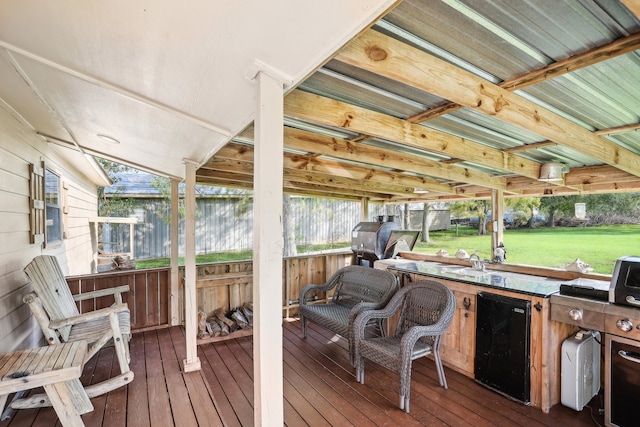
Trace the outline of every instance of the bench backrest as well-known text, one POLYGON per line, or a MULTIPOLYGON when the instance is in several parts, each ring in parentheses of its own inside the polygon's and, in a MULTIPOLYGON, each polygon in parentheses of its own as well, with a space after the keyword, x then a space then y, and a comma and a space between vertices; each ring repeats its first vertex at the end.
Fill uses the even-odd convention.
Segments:
MULTIPOLYGON (((55 256, 45 255, 39 255, 30 262, 24 269, 32 284, 35 292, 37 293, 40 300, 51 321, 61 320, 80 315, 61 268, 55 256)), ((64 341, 68 340, 70 326, 58 329, 64 341)))
POLYGON ((398 288, 397 279, 393 274, 387 271, 361 266, 347 266, 340 270, 340 274, 336 278, 338 281, 333 297, 333 302, 344 305, 353 306, 361 302, 370 302, 382 304, 386 304, 396 292, 398 288))

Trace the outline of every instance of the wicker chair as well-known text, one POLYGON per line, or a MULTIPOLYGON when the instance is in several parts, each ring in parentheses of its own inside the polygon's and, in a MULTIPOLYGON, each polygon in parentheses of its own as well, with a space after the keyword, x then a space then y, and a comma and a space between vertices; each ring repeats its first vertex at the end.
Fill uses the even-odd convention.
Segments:
MULTIPOLYGON (((389 302, 398 289, 398 282, 396 276, 389 272, 377 269, 354 265, 341 268, 323 285, 308 284, 300 292, 300 317, 302 334, 305 338, 307 334, 307 321, 310 320, 347 339, 351 355, 352 366, 355 362, 352 343, 352 325, 356 315, 366 309, 375 309, 383 307, 389 302), (310 294, 319 291, 329 291, 334 290, 331 301, 326 304, 309 304, 310 294)), ((381 320, 378 324, 382 334, 383 332, 381 320)))
POLYGON ((433 354, 441 387, 448 388, 440 356, 441 339, 451 321, 455 311, 455 298, 452 291, 440 282, 424 280, 410 284, 398 291, 386 307, 380 310, 368 310, 359 314, 354 322, 354 349, 356 360, 356 379, 364 385, 364 358, 368 359, 398 374, 400 379, 399 394, 399 407, 409 413, 411 372, 412 361, 421 357, 433 354), (395 336, 365 338, 365 327, 371 320, 388 318, 397 313, 400 308, 400 314, 395 336))

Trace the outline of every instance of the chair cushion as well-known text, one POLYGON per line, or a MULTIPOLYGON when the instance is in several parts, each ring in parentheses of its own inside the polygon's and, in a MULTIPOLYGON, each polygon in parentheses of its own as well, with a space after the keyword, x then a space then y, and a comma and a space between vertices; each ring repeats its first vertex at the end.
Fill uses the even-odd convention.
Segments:
MULTIPOLYGON (((401 335, 394 335, 396 336, 370 338, 360 341, 360 355, 390 370, 398 372, 399 366, 399 358, 401 346, 401 335)), ((432 346, 428 343, 418 339, 412 351, 411 360, 414 360, 432 353, 432 346)))
POLYGON ((302 315, 308 319, 323 326, 331 331, 348 339, 348 333, 350 307, 339 304, 332 303, 328 304, 324 304, 304 305, 300 307, 302 315))

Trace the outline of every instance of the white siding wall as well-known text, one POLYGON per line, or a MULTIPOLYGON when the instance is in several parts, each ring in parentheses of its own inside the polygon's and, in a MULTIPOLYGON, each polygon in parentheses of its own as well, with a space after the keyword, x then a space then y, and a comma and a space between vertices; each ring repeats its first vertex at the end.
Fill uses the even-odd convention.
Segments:
POLYGON ((67 161, 64 148, 57 148, 46 143, 29 127, 0 104, 0 352, 31 347, 42 344, 42 335, 28 308, 22 301, 23 296, 31 290, 22 268, 36 256, 42 253, 57 255, 66 274, 78 274, 91 272, 94 256, 88 219, 97 215, 97 202, 96 187, 67 161), (39 245, 32 245, 29 241, 29 163, 38 164, 43 159, 48 167, 55 171, 68 186, 68 236, 61 244, 44 249, 39 245))

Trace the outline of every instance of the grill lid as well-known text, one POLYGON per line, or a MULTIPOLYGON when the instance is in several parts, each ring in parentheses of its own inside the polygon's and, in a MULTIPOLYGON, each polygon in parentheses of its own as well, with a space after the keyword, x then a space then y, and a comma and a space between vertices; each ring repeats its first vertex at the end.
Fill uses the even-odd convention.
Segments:
POLYGON ((351 249, 357 256, 367 260, 372 261, 383 259, 386 246, 392 231, 400 228, 395 222, 361 222, 352 230, 352 236, 351 249))
POLYGON ((609 290, 609 302, 611 303, 627 305, 635 307, 640 307, 640 256, 625 256, 617 259, 614 269, 609 290))

